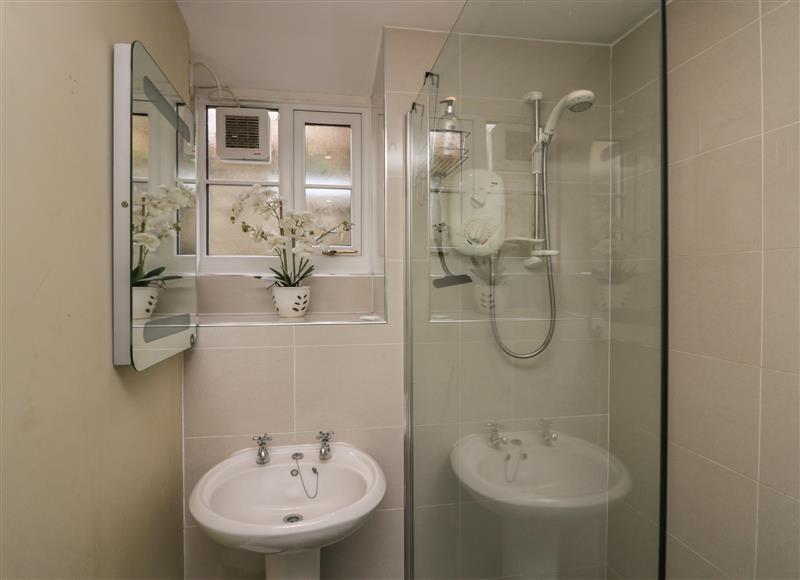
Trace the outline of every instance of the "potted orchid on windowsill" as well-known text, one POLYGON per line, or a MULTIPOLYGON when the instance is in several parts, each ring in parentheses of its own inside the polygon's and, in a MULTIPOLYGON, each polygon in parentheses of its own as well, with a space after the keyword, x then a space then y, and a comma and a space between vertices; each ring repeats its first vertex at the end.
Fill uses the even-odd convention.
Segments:
POLYGON ((241 193, 231 208, 230 222, 234 224, 239 223, 242 231, 255 241, 264 243, 268 253, 273 254, 279 258, 279 267, 269 267, 275 279, 271 284, 273 303, 280 317, 291 318, 304 316, 310 304, 310 287, 303 284, 316 270, 311 258, 315 246, 326 248, 326 240, 330 237, 352 230, 353 224, 345 220, 328 229, 319 226, 312 212, 284 210, 282 197, 265 187, 255 186, 241 193), (263 224, 255 225, 242 219, 242 214, 246 210, 263 219, 263 224))
POLYGON ((132 208, 132 243, 137 261, 131 273, 132 299, 132 318, 137 319, 150 318, 154 311, 161 291, 169 280, 181 279, 176 275, 163 275, 167 267, 163 266, 148 270, 145 266, 148 255, 158 249, 163 240, 173 238, 180 230, 180 224, 176 219, 176 211, 195 206, 195 193, 180 183, 174 187, 160 186, 152 191, 134 192, 132 208))

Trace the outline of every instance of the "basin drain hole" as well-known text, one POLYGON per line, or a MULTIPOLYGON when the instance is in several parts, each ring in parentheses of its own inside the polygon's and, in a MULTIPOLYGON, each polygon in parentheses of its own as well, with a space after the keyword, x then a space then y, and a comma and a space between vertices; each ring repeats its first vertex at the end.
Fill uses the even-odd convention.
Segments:
POLYGON ((300 514, 291 514, 284 517, 283 520, 286 523, 295 523, 299 522, 303 520, 303 516, 300 514))

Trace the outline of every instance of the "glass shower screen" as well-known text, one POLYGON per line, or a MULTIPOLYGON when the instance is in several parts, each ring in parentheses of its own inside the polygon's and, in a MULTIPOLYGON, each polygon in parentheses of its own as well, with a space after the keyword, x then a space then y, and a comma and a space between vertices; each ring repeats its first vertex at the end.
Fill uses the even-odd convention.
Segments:
POLYGON ((662 457, 663 310, 662 14, 660 2, 484 2, 469 0, 406 118, 408 331, 407 536, 407 576, 415 578, 616 578, 657 579, 663 574, 662 457))

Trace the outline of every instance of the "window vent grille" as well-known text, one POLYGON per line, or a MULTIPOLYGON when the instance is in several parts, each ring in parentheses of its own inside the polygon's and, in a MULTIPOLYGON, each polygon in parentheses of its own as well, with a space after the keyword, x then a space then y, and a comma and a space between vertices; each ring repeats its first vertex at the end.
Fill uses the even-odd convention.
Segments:
POLYGON ((262 109, 232 108, 217 108, 216 114, 217 122, 217 152, 220 159, 235 160, 259 161, 270 162, 270 123, 268 112, 262 109))

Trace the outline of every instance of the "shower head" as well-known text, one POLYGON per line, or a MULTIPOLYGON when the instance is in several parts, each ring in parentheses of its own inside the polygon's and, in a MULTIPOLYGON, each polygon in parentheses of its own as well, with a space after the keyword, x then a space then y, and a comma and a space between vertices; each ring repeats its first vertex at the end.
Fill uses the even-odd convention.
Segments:
POLYGON ((565 109, 578 113, 588 110, 593 104, 595 99, 594 92, 587 90, 575 90, 564 96, 556 105, 550 115, 545 125, 543 132, 543 138, 546 142, 550 141, 555 133, 555 129, 565 109))
POLYGON ((569 110, 573 112, 582 112, 588 109, 593 105, 595 97, 594 92, 587 90, 577 90, 570 93, 565 97, 566 101, 566 105, 569 110))

